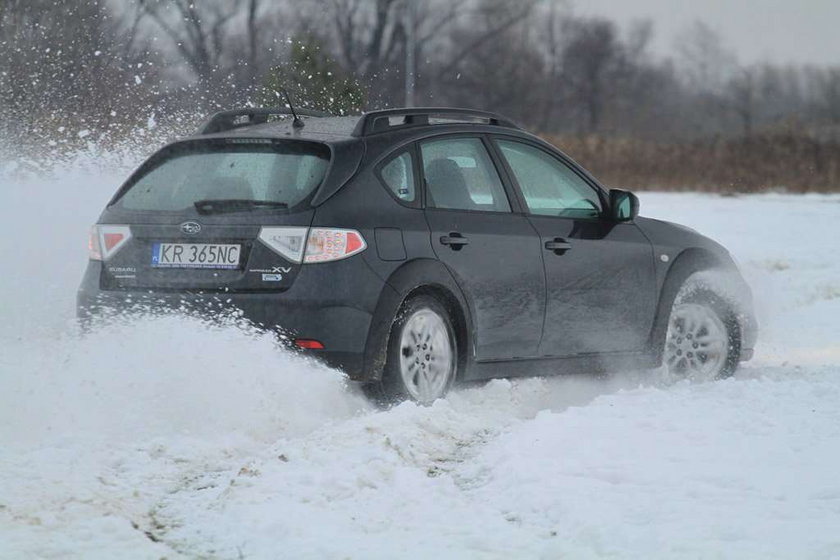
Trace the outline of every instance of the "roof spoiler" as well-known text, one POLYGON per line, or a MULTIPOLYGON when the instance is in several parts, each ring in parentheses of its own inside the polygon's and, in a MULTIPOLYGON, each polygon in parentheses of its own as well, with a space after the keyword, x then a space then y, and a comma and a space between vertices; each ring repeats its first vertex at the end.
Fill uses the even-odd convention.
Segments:
POLYGON ((241 127, 267 123, 274 116, 292 116, 296 113, 301 116, 318 117, 328 117, 333 116, 328 113, 313 110, 301 109, 292 110, 288 108, 245 108, 219 112, 212 115, 200 125, 196 133, 200 135, 223 132, 241 127))

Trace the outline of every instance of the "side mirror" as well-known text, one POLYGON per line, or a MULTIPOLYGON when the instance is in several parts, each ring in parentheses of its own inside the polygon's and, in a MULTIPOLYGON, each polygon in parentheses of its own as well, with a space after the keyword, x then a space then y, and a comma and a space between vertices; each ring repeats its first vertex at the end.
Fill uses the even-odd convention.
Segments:
POLYGON ((631 192, 617 189, 612 189, 609 191, 611 216, 615 221, 632 221, 638 216, 639 210, 639 198, 631 192))

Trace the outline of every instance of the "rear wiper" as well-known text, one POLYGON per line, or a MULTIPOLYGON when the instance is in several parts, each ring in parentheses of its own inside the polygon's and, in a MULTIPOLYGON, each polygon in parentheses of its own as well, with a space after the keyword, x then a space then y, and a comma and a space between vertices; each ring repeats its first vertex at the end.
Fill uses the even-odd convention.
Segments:
POLYGON ((288 204, 284 202, 265 200, 241 199, 207 199, 195 201, 194 205, 199 214, 212 214, 247 211, 258 209, 267 208, 284 209, 288 208, 288 204))

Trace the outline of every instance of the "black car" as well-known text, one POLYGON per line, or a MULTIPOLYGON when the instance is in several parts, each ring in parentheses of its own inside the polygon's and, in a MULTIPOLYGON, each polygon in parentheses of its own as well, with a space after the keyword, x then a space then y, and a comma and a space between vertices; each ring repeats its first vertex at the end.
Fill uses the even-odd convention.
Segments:
POLYGON ((757 333, 750 292, 726 249, 686 227, 638 216, 638 199, 628 191, 608 190, 558 149, 496 114, 453 108, 418 108, 375 111, 356 117, 334 117, 311 111, 248 108, 213 115, 194 136, 164 146, 133 173, 108 204, 91 233, 89 264, 78 294, 78 315, 90 319, 105 309, 122 309, 144 303, 156 308, 215 307, 214 302, 235 307, 254 324, 281 332, 292 344, 338 368, 385 399, 409 398, 425 404, 445 394, 454 381, 507 376, 665 366, 672 376, 709 380, 732 374, 739 362, 751 358, 757 333))

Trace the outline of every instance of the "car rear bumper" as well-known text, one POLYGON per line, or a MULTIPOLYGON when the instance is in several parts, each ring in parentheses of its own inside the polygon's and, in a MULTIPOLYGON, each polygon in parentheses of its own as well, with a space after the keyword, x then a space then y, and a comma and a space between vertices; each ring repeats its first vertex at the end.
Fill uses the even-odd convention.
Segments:
MULTIPOLYGON (((99 285, 100 264, 92 261, 77 294, 77 315, 81 321, 90 324, 103 317, 125 314, 153 314, 174 312, 218 321, 230 316, 231 311, 258 328, 278 332, 278 338, 293 347, 293 341, 298 338, 318 340, 325 348, 300 351, 344 372, 353 379, 366 380, 364 362, 365 350, 373 316, 372 311, 335 297, 334 278, 328 286, 312 278, 298 278, 295 284, 307 287, 283 292, 254 292, 242 293, 208 292, 200 293, 146 290, 100 290, 99 285), (318 296, 319 286, 327 290, 318 296)), ((371 309, 375 309, 376 299, 368 284, 360 293, 347 294, 347 300, 372 300, 371 309)))

